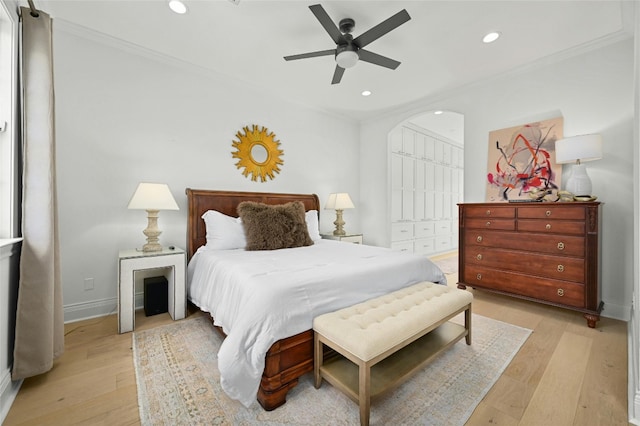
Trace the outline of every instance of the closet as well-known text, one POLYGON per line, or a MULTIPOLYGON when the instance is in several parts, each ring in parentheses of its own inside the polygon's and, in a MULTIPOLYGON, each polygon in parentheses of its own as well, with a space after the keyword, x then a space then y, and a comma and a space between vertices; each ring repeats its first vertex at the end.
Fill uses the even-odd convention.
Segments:
POLYGON ((431 255, 458 249, 458 211, 457 204, 463 200, 463 148, 460 144, 422 128, 406 123, 391 131, 389 144, 390 174, 390 185, 391 249, 413 252, 426 255, 431 255))

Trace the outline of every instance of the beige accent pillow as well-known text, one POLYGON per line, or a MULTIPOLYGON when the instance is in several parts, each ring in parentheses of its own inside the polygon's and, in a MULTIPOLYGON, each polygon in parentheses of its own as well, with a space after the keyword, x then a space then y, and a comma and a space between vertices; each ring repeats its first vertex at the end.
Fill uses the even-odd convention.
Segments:
POLYGON ((304 203, 298 201, 277 205, 267 205, 262 203, 246 201, 238 205, 237 211, 242 221, 247 243, 245 250, 271 250, 314 245, 309 235, 306 223, 304 203))

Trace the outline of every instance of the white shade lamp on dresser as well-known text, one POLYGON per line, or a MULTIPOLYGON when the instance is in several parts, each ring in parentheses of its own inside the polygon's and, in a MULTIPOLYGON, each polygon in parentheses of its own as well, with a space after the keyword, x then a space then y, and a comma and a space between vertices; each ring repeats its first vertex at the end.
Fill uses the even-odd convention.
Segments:
POLYGON ((118 273, 118 333, 133 331, 135 324, 135 284, 137 272, 157 269, 162 270, 167 280, 167 288, 168 292, 166 309, 174 320, 186 318, 186 254, 184 250, 173 246, 165 248, 159 243, 158 215, 160 210, 180 210, 167 184, 149 183, 140 183, 128 205, 128 209, 142 209, 147 211, 148 219, 148 226, 143 232, 147 237, 147 243, 140 249, 119 250, 118 273))
POLYGON ((555 147, 556 163, 560 164, 575 163, 572 167, 570 176, 565 185, 565 190, 576 196, 592 196, 592 185, 584 164, 581 163, 597 160, 602 158, 602 137, 598 134, 587 134, 556 140, 555 147))

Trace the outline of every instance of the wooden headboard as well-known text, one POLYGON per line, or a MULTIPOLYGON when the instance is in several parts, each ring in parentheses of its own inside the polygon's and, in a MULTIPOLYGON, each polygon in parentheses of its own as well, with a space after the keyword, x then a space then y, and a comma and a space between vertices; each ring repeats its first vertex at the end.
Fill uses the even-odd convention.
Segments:
POLYGON ((319 197, 315 194, 297 194, 275 193, 246 192, 230 191, 201 190, 186 188, 188 204, 187 244, 187 258, 190 259, 198 248, 206 243, 206 230, 204 221, 201 217, 207 210, 216 210, 226 215, 237 217, 237 205, 243 201, 253 201, 271 205, 282 204, 292 201, 302 201, 306 210, 320 210, 319 197))

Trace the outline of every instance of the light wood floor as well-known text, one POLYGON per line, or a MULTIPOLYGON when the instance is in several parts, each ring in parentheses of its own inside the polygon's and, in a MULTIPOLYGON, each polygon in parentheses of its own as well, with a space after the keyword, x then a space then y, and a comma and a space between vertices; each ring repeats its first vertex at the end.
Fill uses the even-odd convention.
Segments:
MULTIPOLYGON (((627 350, 626 323, 605 318, 601 319, 596 329, 589 329, 579 313, 474 290, 474 313, 531 329, 533 333, 498 381, 475 410, 467 425, 537 425, 552 426, 627 425, 627 350)), ((118 335, 116 315, 106 317, 66 325, 65 353, 56 363, 52 371, 44 375, 26 380, 3 425, 139 425, 135 376, 132 358, 131 333, 118 335)), ((140 311, 136 318, 136 330, 151 328, 172 321, 167 314, 145 317, 140 311)), ((448 275, 449 285, 456 285, 457 274, 448 275)), ((201 313, 191 312, 190 317, 201 313)))

